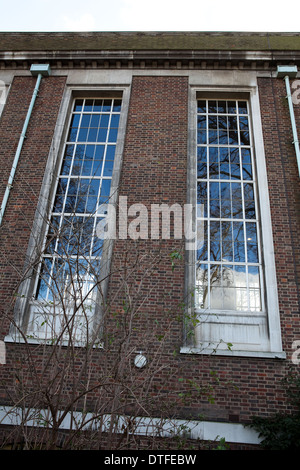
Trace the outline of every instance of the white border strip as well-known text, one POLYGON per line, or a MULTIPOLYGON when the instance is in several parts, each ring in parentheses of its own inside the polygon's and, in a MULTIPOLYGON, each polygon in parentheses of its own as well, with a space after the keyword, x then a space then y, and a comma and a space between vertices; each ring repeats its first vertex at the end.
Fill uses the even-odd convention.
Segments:
MULTIPOLYGON (((243 424, 237 423, 216 422, 202 421, 191 421, 178 419, 170 420, 166 420, 159 418, 119 416, 116 428, 120 433, 128 423, 134 423, 134 430, 135 434, 146 436, 169 437, 169 438, 179 434, 188 439, 197 439, 205 441, 217 441, 223 437, 227 443, 238 443, 259 445, 262 439, 259 438, 258 433, 251 428, 246 428, 243 424)), ((47 410, 24 409, 5 406, 0 407, 0 425, 16 426, 20 425, 26 419, 26 425, 44 428, 46 424, 51 427, 51 421, 47 410)), ((92 425, 96 427, 100 425, 98 420, 93 419, 94 414, 90 413, 83 416, 79 411, 66 416, 59 429, 75 429, 80 426, 85 429, 92 425)), ((105 415, 101 417, 101 423, 104 433, 106 428, 110 423, 110 415, 105 415)))

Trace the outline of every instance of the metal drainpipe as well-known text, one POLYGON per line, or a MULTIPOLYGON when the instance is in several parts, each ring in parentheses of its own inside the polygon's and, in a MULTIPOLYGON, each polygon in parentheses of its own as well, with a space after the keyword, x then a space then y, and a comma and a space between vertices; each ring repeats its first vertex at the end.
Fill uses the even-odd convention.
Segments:
POLYGON ((283 77, 285 81, 286 89, 287 93, 287 97, 289 108, 291 123, 293 134, 293 142, 296 154, 297 161, 298 165, 298 172, 300 177, 300 156, 299 141, 297 131, 295 118, 292 99, 289 79, 296 77, 298 71, 296 66, 277 66, 277 78, 283 77))
POLYGON ((13 183, 16 170, 23 145, 24 141, 26 137, 26 133, 34 105, 39 89, 42 77, 50 75, 50 67, 47 63, 47 65, 32 65, 30 70, 32 75, 37 77, 36 84, 32 96, 30 105, 28 109, 26 118, 23 127, 14 159, 9 177, 2 203, 0 211, 0 227, 2 224, 3 218, 9 196, 13 183))

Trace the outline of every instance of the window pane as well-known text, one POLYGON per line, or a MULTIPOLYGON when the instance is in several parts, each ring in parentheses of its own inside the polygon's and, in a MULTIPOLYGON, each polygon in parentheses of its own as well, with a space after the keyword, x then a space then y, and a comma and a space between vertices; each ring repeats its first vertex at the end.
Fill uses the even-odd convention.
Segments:
POLYGON ((97 176, 97 177, 101 176, 102 172, 103 160, 94 160, 93 165, 92 172, 92 176, 97 176))
POLYGON ((52 259, 50 258, 44 258, 43 262, 42 262, 40 274, 38 283, 37 290, 36 298, 41 299, 47 299, 49 290, 51 285, 51 279, 52 259))
POLYGON ((221 223, 222 229, 222 261, 224 262, 233 261, 233 248, 232 227, 232 222, 223 222, 221 223))
POLYGON ((234 164, 239 165, 240 162, 239 157, 239 148, 230 148, 230 160, 231 164, 234 164))
POLYGON ((243 164, 243 179, 246 180, 252 180, 253 178, 252 170, 252 166, 247 164, 243 164))
POLYGON ((90 114, 83 114, 82 117, 81 122, 81 126, 79 127, 83 128, 87 128, 90 127, 90 123, 92 115, 90 114))
POLYGON ((199 130, 197 136, 197 143, 200 144, 206 144, 207 140, 207 131, 205 130, 199 130))
POLYGON ((69 174, 72 162, 74 147, 73 145, 68 145, 66 148, 62 166, 61 173, 63 175, 67 175, 69 174))
POLYGON ((209 144, 218 144, 218 132, 215 130, 209 130, 209 144))
POLYGON ((94 148, 96 148, 95 153, 95 154, 94 158, 97 159, 103 159, 105 150, 105 146, 103 145, 98 145, 94 148))
POLYGON ((249 266, 248 270, 249 276, 249 290, 250 306, 250 310, 253 311, 260 311, 261 309, 261 301, 260 284, 260 280, 259 267, 253 266, 249 266))
POLYGON ((222 218, 226 218, 231 217, 231 193, 230 184, 229 182, 225 183, 221 182, 221 216, 222 218))
POLYGON ((252 183, 248 183, 244 184, 244 195, 245 213, 245 217, 248 219, 254 219, 256 216, 255 207, 254 192, 254 188, 252 183))
POLYGON ((208 112, 209 114, 213 113, 217 113, 217 102, 215 101, 209 100, 208 103, 208 112))
POLYGON ((117 140, 118 129, 116 128, 111 128, 109 132, 109 134, 108 141, 111 142, 116 142, 117 140))
POLYGON ((94 161, 89 160, 85 160, 83 163, 82 170, 81 172, 82 176, 90 176, 92 174, 93 162, 94 161))
POLYGON ((55 252, 57 239, 59 232, 60 221, 60 217, 58 216, 52 216, 51 221, 49 225, 48 234, 46 240, 45 253, 53 255, 55 252))
POLYGON ((204 271, 206 276, 205 280, 207 287, 207 306, 210 298, 209 308, 216 310, 220 309, 229 310, 261 310, 261 288, 259 250, 257 234, 257 211, 255 205, 255 184, 253 170, 250 124, 247 100, 197 100, 197 175, 198 179, 197 194, 197 202, 204 205, 204 238, 197 247, 197 261, 207 263, 197 268, 197 286, 202 285, 198 305, 204 305, 204 271))
POLYGON ((206 101, 202 100, 198 100, 198 113, 206 113, 206 101))
POLYGON ((121 110, 121 100, 114 100, 113 107, 113 112, 120 112, 121 110))
POLYGON ((70 142, 75 142, 76 140, 78 129, 79 128, 70 128, 68 136, 68 139, 66 139, 70 142))
POLYGON ((102 110, 104 113, 109 112, 111 111, 112 101, 113 100, 106 99, 104 100, 103 101, 103 108, 102 110))
POLYGON ((236 297, 235 299, 236 294, 234 278, 233 266, 223 266, 222 272, 223 298, 223 308, 226 310, 235 310, 236 308, 236 297))
POLYGON ((220 216, 220 197, 219 186, 220 186, 219 182, 215 182, 217 183, 210 183, 210 216, 214 218, 219 218, 220 216))
POLYGON ((204 212, 204 216, 207 216, 207 183, 205 182, 198 182, 197 187, 197 204, 203 204, 204 212))
POLYGON ((98 129, 96 128, 90 128, 88 134, 87 141, 89 142, 93 142, 97 141, 98 129))
POLYGON ((245 250, 244 229, 244 223, 242 222, 233 222, 233 231, 234 253, 234 261, 237 262, 245 262, 245 250))
POLYGON ((208 304, 208 265, 206 264, 200 264, 197 269, 196 279, 196 303, 198 307, 203 309, 207 308, 208 304))
POLYGON ((247 221, 246 226, 246 232, 247 246, 247 250, 248 262, 255 263, 259 262, 258 261, 258 255, 257 236, 256 223, 248 223, 247 221))
POLYGON ((102 180, 101 192, 100 201, 100 205, 103 204, 107 204, 109 201, 110 191, 111 181, 110 179, 108 180, 102 180))
POLYGON ((248 310, 248 298, 247 283, 246 266, 235 266, 234 269, 234 282, 236 290, 235 298, 236 306, 235 305, 236 310, 242 311, 244 310, 248 310))
MULTIPOLYGON (((100 233, 98 231, 97 233, 97 228, 95 232, 94 230, 93 243, 92 252, 92 256, 100 257, 102 253, 103 241, 103 237, 96 235, 100 233)), ((105 222, 106 218, 104 217, 97 217, 95 224, 95 228, 100 226, 97 225, 101 223, 101 227, 105 227, 106 226, 105 222)))
POLYGON ((207 176, 207 151, 206 147, 198 147, 197 154, 197 174, 198 178, 206 178, 207 176))
POLYGON ((241 129, 240 134, 241 145, 250 145, 250 140, 249 131, 242 131, 241 129))
POLYGON ((115 146, 120 118, 121 100, 103 99, 75 99, 64 155, 53 207, 54 214, 49 225, 46 240, 45 253, 41 262, 41 269, 36 291, 36 298, 53 301, 58 293, 62 296, 63 291, 71 298, 77 296, 80 289, 90 288, 92 279, 91 266, 95 268, 94 273, 99 270, 99 262, 101 257, 103 241, 98 239, 96 232, 96 217, 98 206, 109 198, 115 151, 115 146), (115 145, 108 145, 107 141, 108 135, 115 145), (103 161, 105 163, 103 172, 103 161))
POLYGON ((218 126, 219 130, 227 131, 228 127, 228 120, 227 116, 219 116, 218 119, 218 126))
POLYGON ((210 285, 210 308, 217 309, 221 309, 223 304, 222 301, 222 278, 221 265, 211 265, 210 268, 210 275, 209 279, 210 285))
POLYGON ((84 108, 84 112, 89 112, 93 110, 93 108, 94 100, 88 100, 90 99, 86 100, 85 101, 84 108))
POLYGON ((103 110, 102 109, 103 100, 99 99, 96 99, 94 102, 93 111, 97 113, 99 113, 103 110))
POLYGON ((106 142, 107 138, 108 129, 106 128, 100 128, 97 136, 97 142, 106 142))
POLYGON ((74 112, 82 111, 82 108, 84 100, 80 99, 77 99, 74 104, 74 112))
POLYGON ((211 261, 221 261, 221 224, 222 223, 218 222, 211 221, 210 226, 210 257, 211 261))
POLYGON ((103 174, 103 176, 112 176, 113 170, 114 161, 106 159, 105 162, 103 174))
POLYGON ((110 126, 111 128, 115 128, 118 129, 119 125, 120 115, 118 114, 113 114, 111 117, 111 121, 110 126))
POLYGON ((231 114, 236 114, 236 102, 234 101, 228 101, 228 113, 231 114))
POLYGON ((225 101, 218 101, 218 113, 223 113, 224 115, 227 111, 227 102, 225 101))
POLYGON ((243 217, 243 204, 242 197, 241 184, 239 183, 231 183, 232 199, 232 217, 238 219, 242 219, 243 217))
POLYGON ((203 116, 204 115, 199 115, 197 121, 197 125, 198 129, 206 129, 207 125, 207 120, 205 115, 203 116))
POLYGON ((245 101, 239 101, 238 104, 238 108, 239 114, 247 114, 248 110, 247 112, 247 102, 245 101))
POLYGON ((94 114, 91 116, 91 120, 90 124, 91 128, 97 128, 99 127, 100 119, 100 115, 98 114, 94 114))
POLYGON ((197 251, 197 260, 200 261, 207 261, 208 259, 208 225, 206 220, 203 225, 203 240, 199 240, 198 238, 197 251))
POLYGON ((209 147, 209 161, 210 165, 209 170, 209 177, 212 179, 218 179, 219 177, 219 156, 218 147, 209 147))

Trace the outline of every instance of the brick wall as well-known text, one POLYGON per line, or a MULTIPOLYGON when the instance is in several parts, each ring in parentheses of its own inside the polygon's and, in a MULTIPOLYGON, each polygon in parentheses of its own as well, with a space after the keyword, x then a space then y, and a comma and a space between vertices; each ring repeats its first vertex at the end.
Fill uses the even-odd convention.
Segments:
MULTIPOLYGON (((46 164, 57 119, 65 83, 65 77, 50 77, 42 80, 38 94, 27 131, 17 170, 0 231, 1 267, 1 283, 0 294, 1 310, 11 309, 11 299, 21 277, 30 235, 46 164)), ((0 196, 2 200, 15 154, 37 78, 16 76, 12 84, 0 122, 0 196)), ((8 334, 4 329, 3 335, 8 334)))
MULTIPOLYGON (((288 361, 237 357, 227 358, 209 356, 171 355, 174 351, 178 352, 182 342, 182 328, 178 322, 170 322, 170 339, 160 360, 167 368, 158 376, 156 386, 161 389, 161 383, 168 390, 176 390, 179 395, 190 382, 198 386, 214 387, 215 404, 208 403, 207 396, 198 396, 194 389, 194 403, 190 402, 177 410, 179 415, 189 413, 196 417, 203 412, 208 419, 215 419, 246 422, 253 414, 267 415, 286 409, 285 393, 280 382, 285 375, 290 362, 292 341, 300 338, 298 325, 297 254, 298 194, 296 190, 298 179, 293 149, 290 143, 290 125, 283 84, 276 81, 260 80, 260 86, 264 133, 274 232, 277 270, 280 300, 280 308, 284 338, 284 347, 287 352, 288 361), (282 125, 278 126, 278 113, 281 113, 282 125), (219 383, 213 378, 215 373, 220 379, 219 383)), ((151 202, 184 203, 186 195, 186 110, 184 106, 188 98, 185 78, 135 77, 133 81, 124 156, 120 195, 128 195, 128 203, 141 202, 146 205, 151 202)), ((175 240, 158 245, 152 241, 136 243, 118 240, 115 245, 113 261, 113 274, 110 285, 111 307, 124 315, 122 303, 115 300, 113 293, 118 291, 118 300, 123 299, 121 285, 125 285, 121 267, 126 259, 132 259, 130 253, 134 253, 141 272, 140 277, 132 276, 134 288, 130 293, 136 292, 142 280, 144 284, 140 293, 137 327, 136 343, 151 356, 151 347, 139 329, 144 321, 149 330, 159 332, 157 325, 166 325, 170 318, 180 317, 180 306, 184 283, 184 270, 181 264, 172 272, 168 256, 173 249, 182 250, 181 244, 175 240), (162 249, 163 257, 156 272, 150 278, 141 279, 157 247, 162 249)), ((152 343, 152 357, 156 348, 152 343)))
MULTIPOLYGON (((281 381, 291 363, 292 341, 300 339, 298 278, 299 274, 299 183, 283 81, 272 79, 259 79, 259 87, 273 226, 273 232, 284 348, 287 353, 287 360, 208 356, 178 354, 182 341, 182 302, 184 294, 184 260, 179 260, 173 271, 170 255, 173 250, 183 253, 182 240, 116 240, 113 253, 108 300, 109 305, 106 328, 107 363, 104 351, 95 351, 90 376, 90 385, 96 387, 87 402, 92 405, 99 398, 96 386, 106 367, 111 377, 120 376, 141 393, 142 388, 152 398, 151 407, 158 410, 165 403, 172 401, 177 417, 192 416, 198 419, 202 413, 208 419, 236 422, 247 422, 253 414, 265 416, 288 408, 281 381), (138 350, 144 350, 150 362, 150 367, 139 371, 133 367, 133 358, 138 350), (186 401, 181 394, 190 389, 192 384, 192 390, 186 401), (121 362, 117 362, 121 352, 126 352, 121 362), (145 375, 151 373, 150 379, 145 380, 145 375)), ((185 204, 187 189, 188 83, 187 77, 157 76, 134 76, 132 84, 119 195, 128 197, 128 204, 141 203, 147 207, 150 216, 150 204, 185 204)), ((40 94, 32 119, 17 175, 15 189, 8 205, 5 224, 2 233, 2 249, 6 255, 0 259, 3 272, 0 291, 2 306, 9 299, 22 267, 35 208, 64 85, 64 78, 50 78, 43 81, 40 94)), ((2 187, 3 191, 14 152, 34 85, 34 79, 17 77, 14 81, 0 125, 0 139, 1 165, 4 169, 2 187)), ((76 369, 85 361, 78 350, 76 356, 76 369)), ((13 365, 13 358, 10 354, 5 374, 13 365)), ((300 129, 300 113, 297 109, 297 117, 300 129)))
MULTIPOLYGON (((300 264, 299 238, 300 220, 300 203, 299 180, 296 156, 293 143, 293 138, 284 80, 276 79, 259 79, 259 85, 263 130, 268 177, 274 244, 281 321, 283 341, 283 346, 289 360, 291 359, 293 341, 300 339, 299 294, 300 264)), ((300 125, 298 106, 294 106, 298 116, 298 130, 300 125)))
MULTIPOLYGON (((168 371, 177 370, 177 380, 182 377, 184 385, 193 380, 198 385, 203 383, 213 387, 216 397, 214 405, 208 404, 207 398, 196 397, 194 402, 177 413, 190 413, 194 415, 204 412, 207 418, 245 422, 254 414, 268 415, 288 408, 281 382, 291 362, 292 342, 300 338, 299 323, 299 298, 298 294, 299 256, 298 242, 299 224, 299 185, 284 85, 282 81, 262 79, 259 83, 264 137, 273 224, 276 262, 284 349, 287 354, 287 361, 272 359, 231 358, 177 355, 171 360, 172 351, 178 351, 182 341, 182 331, 178 325, 172 324, 171 339, 165 356, 160 359, 168 365, 168 371), (211 371, 221 379, 218 386, 212 378, 211 371)), ((178 137, 178 129, 186 139, 186 110, 182 109, 188 98, 184 78, 165 78, 135 77, 133 82, 122 174, 121 194, 129 196, 129 201, 147 203, 154 201, 172 203, 185 201, 185 182, 186 160, 183 156, 186 148, 186 142, 178 137), (181 83, 182 90, 179 95, 172 86, 181 83), (176 93, 179 99, 176 103, 176 93)), ((173 273, 168 264, 168 253, 174 249, 181 249, 180 243, 173 242, 164 245, 165 257, 155 275, 144 283, 143 305, 140 309, 141 317, 153 321, 160 322, 169 315, 177 315, 184 282, 184 271, 181 265, 173 273), (152 286, 153 293, 149 298, 149 290, 152 286)), ((115 245, 113 271, 121 267, 127 252, 131 252, 133 244, 118 241, 115 245)), ((145 260, 157 245, 150 241, 138 244, 139 253, 145 260)), ((175 375, 171 380, 167 373, 162 373, 160 380, 168 390, 178 388, 175 375)), ((119 274, 111 277, 110 292, 118 291, 123 276, 119 274)), ((112 306, 122 312, 122 306, 113 300, 112 306)))
MULTIPOLYGON (((153 325, 157 321, 158 333, 165 327, 164 319, 175 316, 184 294, 184 268, 182 262, 173 272, 170 255, 173 250, 182 251, 182 240, 151 240, 151 204, 178 204, 182 207, 186 200, 187 134, 187 79, 183 77, 133 77, 132 86, 121 178, 120 195, 128 197, 128 207, 136 203, 145 205, 148 212, 148 240, 117 240, 114 247, 112 271, 120 271, 111 280, 109 292, 113 309, 122 310, 122 305, 114 300, 115 293, 120 291, 124 274, 122 267, 126 266, 126 258, 130 260, 127 266, 131 273, 132 293, 132 301, 135 294, 140 296, 139 301, 135 298, 135 303, 144 324, 153 325), (133 268, 135 262, 137 267, 133 268)), ((174 337, 178 342, 178 336, 181 332, 181 327, 174 337)), ((129 224, 137 215, 127 220, 129 224)))

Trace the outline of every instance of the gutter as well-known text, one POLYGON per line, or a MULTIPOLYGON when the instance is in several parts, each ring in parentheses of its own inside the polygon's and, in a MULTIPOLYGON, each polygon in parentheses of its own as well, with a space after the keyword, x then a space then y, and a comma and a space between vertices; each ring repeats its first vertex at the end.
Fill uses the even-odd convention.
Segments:
POLYGON ((7 204, 10 192, 12 188, 15 174, 20 156, 25 138, 27 129, 31 116, 42 78, 44 76, 49 76, 51 73, 49 65, 32 65, 30 71, 33 76, 37 76, 36 84, 32 96, 30 105, 28 109, 26 118, 23 127, 14 159, 5 191, 0 211, 0 227, 2 224, 4 214, 7 204))
POLYGON ((294 112, 292 99, 289 78, 295 78, 298 70, 296 66, 277 66, 277 78, 284 78, 286 87, 288 104, 289 106, 290 117, 293 135, 293 142, 297 159, 298 169, 299 177, 300 175, 300 156, 299 141, 297 132, 296 123, 294 112))

